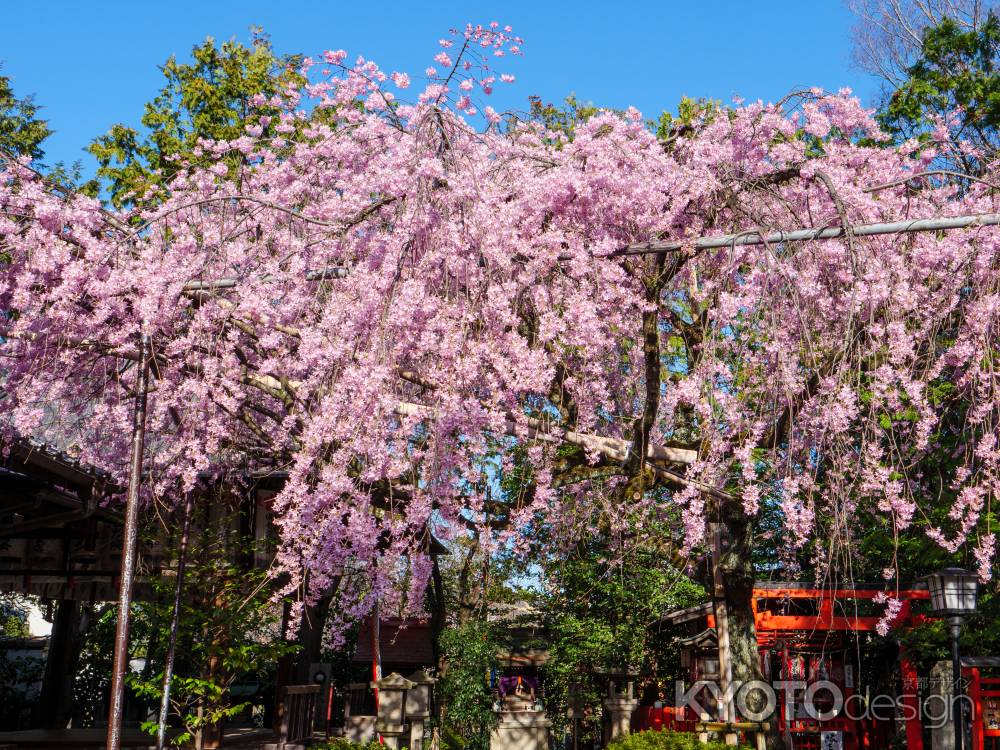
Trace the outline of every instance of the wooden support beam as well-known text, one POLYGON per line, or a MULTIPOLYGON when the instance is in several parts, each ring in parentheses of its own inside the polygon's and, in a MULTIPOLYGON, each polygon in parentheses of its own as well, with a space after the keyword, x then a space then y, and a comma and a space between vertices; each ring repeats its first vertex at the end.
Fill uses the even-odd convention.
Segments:
POLYGON ((34 531, 52 526, 61 526, 67 523, 84 519, 92 514, 92 509, 86 508, 35 518, 11 525, 0 529, 0 538, 17 537, 27 532, 34 531))
MULTIPOLYGON (((625 460, 632 443, 623 439, 602 436, 568 430, 563 430, 556 426, 534 418, 524 418, 528 437, 549 442, 565 442, 594 450, 610 458, 620 461, 625 460)), ((647 447, 647 459, 677 464, 691 464, 697 459, 697 451, 686 449, 652 444, 647 447)), ((429 415, 434 412, 432 407, 408 402, 400 402, 396 408, 396 413, 402 416, 421 415, 429 415)), ((509 416, 506 421, 506 434, 514 436, 518 431, 517 420, 509 416)))
POLYGON ((73 678, 77 669, 82 637, 80 631, 81 608, 78 601, 62 599, 57 602, 47 653, 42 687, 32 721, 36 727, 44 729, 66 729, 72 716, 73 678))
MULTIPOLYGON (((607 259, 650 254, 724 248, 729 247, 838 239, 847 237, 847 229, 842 226, 825 226, 764 233, 753 231, 697 238, 693 241, 652 241, 632 244, 599 257, 607 259)), ((987 213, 952 217, 936 217, 853 225, 848 228, 854 237, 941 231, 974 227, 1000 225, 1000 214, 987 213)), ((187 292, 225 290, 237 287, 243 280, 234 276, 212 280, 191 280, 181 290, 187 292)), ((345 278, 352 272, 348 265, 305 271, 307 281, 314 281, 345 278)), ((557 260, 564 261, 574 259, 572 255, 561 255, 557 260)), ((265 276, 261 279, 266 282, 277 280, 272 276, 265 276)))

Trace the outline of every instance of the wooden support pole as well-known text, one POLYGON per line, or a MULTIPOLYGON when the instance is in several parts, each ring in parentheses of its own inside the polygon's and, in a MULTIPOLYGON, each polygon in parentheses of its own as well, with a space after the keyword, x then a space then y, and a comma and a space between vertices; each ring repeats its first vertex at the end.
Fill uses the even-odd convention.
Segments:
MULTIPOLYGON (((379 600, 376 598, 371 615, 372 668, 372 681, 376 682, 382 679, 382 671, 380 641, 380 613, 379 600)), ((375 692, 376 711, 377 710, 379 701, 379 692, 376 687, 375 692)))
POLYGON ((128 648, 132 591, 135 571, 138 525, 139 488, 141 484, 147 402, 149 382, 149 362, 152 343, 148 334, 143 334, 141 340, 136 393, 133 411, 133 432, 131 448, 130 467, 123 536, 117 618, 106 746, 107 750, 120 750, 125 698, 125 674, 129 659, 128 648))
POLYGON ((81 615, 79 602, 71 599, 62 599, 57 602, 47 652, 41 691, 33 713, 33 726, 45 729, 66 729, 72 714, 72 687, 81 645, 80 625, 81 615))
POLYGON ((170 707, 170 699, 181 605, 192 510, 192 492, 187 492, 185 499, 181 536, 179 546, 173 607, 168 645, 165 661, 161 703, 158 721, 157 741, 156 746, 157 750, 163 750, 166 738, 166 728, 170 707))
MULTIPOLYGON (((729 247, 838 239, 846 237, 847 231, 842 225, 804 228, 766 233, 752 231, 696 238, 686 241, 652 241, 631 244, 600 257, 612 258, 672 252, 696 251, 729 247)), ((1000 214, 989 213, 947 217, 935 217, 852 225, 848 228, 853 236, 858 237, 943 231, 975 227, 1000 225, 1000 214)), ((183 286, 182 292, 207 292, 237 288, 242 278, 227 277, 213 280, 190 280, 183 286)), ((304 271, 306 281, 318 281, 345 278, 351 275, 351 267, 338 266, 304 271)), ((559 255, 558 261, 573 260, 573 255, 559 255)), ((261 280, 268 282, 276 280, 274 276, 264 276, 261 280)))

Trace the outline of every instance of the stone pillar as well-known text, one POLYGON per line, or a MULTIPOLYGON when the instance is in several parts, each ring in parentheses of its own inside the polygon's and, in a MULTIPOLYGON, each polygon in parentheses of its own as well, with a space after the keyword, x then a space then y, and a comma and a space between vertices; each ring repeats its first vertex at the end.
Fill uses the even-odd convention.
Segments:
POLYGON ((327 735, 329 730, 328 719, 331 710, 330 703, 332 696, 332 684, 330 679, 333 666, 329 663, 312 663, 309 670, 310 675, 309 684, 315 684, 320 686, 320 691, 316 701, 314 717, 314 728, 327 735))
POLYGON ((423 745, 424 723, 424 719, 410 719, 409 745, 408 746, 409 750, 422 750, 423 745))
POLYGON ((622 692, 617 692, 615 688, 615 681, 609 681, 608 695, 603 702, 604 707, 608 713, 610 721, 609 732, 609 741, 613 741, 619 737, 629 734, 632 714, 637 707, 639 702, 634 696, 634 684, 630 679, 626 684, 626 689, 622 692))
POLYGON ((931 750, 954 750, 954 726, 952 713, 953 689, 952 663, 948 660, 943 660, 936 663, 931 671, 929 697, 927 702, 925 715, 931 727, 931 750))
POLYGON ((425 722, 431 717, 431 692, 433 685, 436 681, 424 670, 419 670, 411 674, 408 679, 415 685, 406 692, 405 717, 410 724, 409 743, 409 750, 422 750, 423 744, 423 737, 425 722))
POLYGON ((387 747, 391 750, 400 750, 400 736, 404 734, 405 708, 407 691, 416 685, 397 673, 392 673, 386 677, 371 683, 371 687, 378 690, 378 711, 376 723, 376 730, 382 736, 387 747))
POLYGON ((352 714, 352 697, 359 692, 366 693, 370 688, 369 683, 351 683, 348 687, 348 691, 344 697, 344 737, 350 742, 363 745, 376 739, 375 728, 376 716, 361 714, 356 715, 352 714))
POLYGON ((361 745, 368 744, 376 739, 376 717, 367 715, 356 715, 347 717, 345 721, 344 737, 350 742, 361 745))
POLYGON ((379 728, 379 733, 382 737, 385 746, 390 750, 399 750, 403 747, 400 743, 400 739, 405 729, 403 725, 395 726, 385 725, 387 726, 379 728))

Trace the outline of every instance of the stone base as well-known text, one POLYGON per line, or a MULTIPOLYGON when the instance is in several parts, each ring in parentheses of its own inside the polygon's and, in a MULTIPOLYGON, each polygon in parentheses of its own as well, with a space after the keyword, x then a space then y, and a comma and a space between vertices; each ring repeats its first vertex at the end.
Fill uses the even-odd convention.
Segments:
POLYGON ((376 738, 376 732, 375 728, 376 716, 357 715, 359 716, 350 716, 346 718, 343 736, 350 742, 358 744, 366 744, 372 741, 376 738))
POLYGON ((385 745, 390 750, 398 750, 406 744, 403 738, 404 734, 408 736, 407 728, 402 725, 383 724, 379 722, 376 725, 376 730, 382 738, 385 745))
POLYGON ((933 710, 939 714, 944 712, 948 706, 948 719, 943 722, 934 722, 941 725, 931 728, 931 750, 954 750, 955 746, 954 724, 952 719, 950 710, 954 697, 952 680, 953 674, 951 661, 938 661, 931 671, 931 692, 935 697, 933 704, 933 710))
POLYGON ((607 698, 602 702, 610 720, 609 733, 609 740, 613 741, 619 737, 629 734, 632 715, 639 703, 637 699, 621 697, 622 698, 607 698))
POLYGON ((500 718, 500 722, 491 735, 490 742, 490 750, 548 750, 551 722, 542 711, 528 710, 519 711, 503 711, 500 718))

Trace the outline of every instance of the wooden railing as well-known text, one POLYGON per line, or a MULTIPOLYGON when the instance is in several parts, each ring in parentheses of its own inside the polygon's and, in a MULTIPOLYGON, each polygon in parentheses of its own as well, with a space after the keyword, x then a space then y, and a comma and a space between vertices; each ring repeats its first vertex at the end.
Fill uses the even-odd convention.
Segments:
POLYGON ((283 699, 278 734, 277 750, 291 750, 296 747, 301 747, 312 737, 317 703, 321 686, 317 685, 293 685, 284 687, 282 691, 283 699))
POLYGON ((375 693, 368 682, 361 683, 351 683, 348 687, 345 704, 345 716, 355 716, 376 715, 376 708, 375 693))

